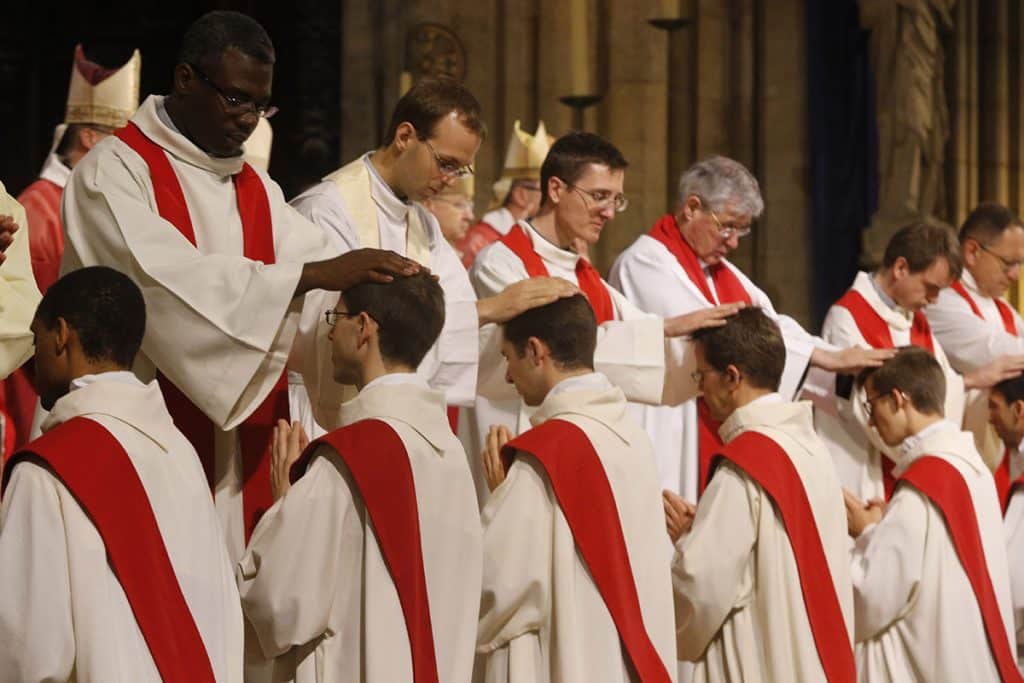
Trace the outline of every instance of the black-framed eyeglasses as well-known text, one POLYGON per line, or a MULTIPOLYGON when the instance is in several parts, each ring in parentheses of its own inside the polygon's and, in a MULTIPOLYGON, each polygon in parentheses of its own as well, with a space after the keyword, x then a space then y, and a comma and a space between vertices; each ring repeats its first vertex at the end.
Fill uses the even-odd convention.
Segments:
POLYGON ((279 112, 279 107, 266 103, 259 104, 249 99, 227 93, 211 79, 197 66, 191 64, 189 65, 201 81, 217 93, 229 109, 236 113, 245 113, 252 111, 262 118, 269 119, 279 112))
POLYGON ((339 318, 349 318, 358 317, 359 313, 355 313, 344 311, 339 311, 332 309, 324 312, 325 321, 328 326, 333 328, 337 323, 339 318))
POLYGON ((738 226, 730 224, 724 226, 716 214, 716 213, 709 208, 705 207, 704 209, 712 218, 717 225, 720 237, 724 240, 728 240, 735 236, 740 239, 747 236, 751 233, 752 229, 750 225, 742 226, 738 226))
POLYGON ((869 418, 873 416, 873 409, 874 403, 878 400, 892 395, 890 391, 885 393, 881 393, 874 396, 867 396, 863 399, 862 404, 865 414, 869 418))
POLYGON ((613 208, 618 214, 628 209, 629 201, 627 197, 620 193, 615 193, 605 190, 597 190, 591 191, 573 184, 561 179, 572 190, 578 191, 585 204, 588 208, 592 205, 599 210, 603 210, 609 208, 613 208))
POLYGON ((457 162, 453 160, 441 157, 430 143, 428 139, 420 137, 419 139, 424 142, 430 151, 439 170, 444 177, 459 179, 476 173, 472 165, 461 165, 457 162))
POLYGON ((1022 266, 1022 261, 1009 261, 981 242, 978 242, 979 247, 985 252, 995 257, 1006 271, 1018 271, 1022 266))

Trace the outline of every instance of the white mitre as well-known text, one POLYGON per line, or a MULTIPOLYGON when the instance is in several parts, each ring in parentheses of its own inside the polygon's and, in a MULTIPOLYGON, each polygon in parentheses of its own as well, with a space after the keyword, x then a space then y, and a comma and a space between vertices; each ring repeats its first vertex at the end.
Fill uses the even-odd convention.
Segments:
POLYGON ((64 124, 92 124, 105 126, 116 129, 125 126, 138 107, 141 65, 141 57, 138 49, 134 50, 130 59, 120 69, 106 69, 86 58, 80 43, 75 49, 74 63, 72 67, 64 124))
POLYGON ((514 129, 508 146, 503 171, 500 179, 492 185, 493 197, 492 207, 502 206, 513 182, 518 179, 539 179, 541 167, 554 140, 546 131, 543 121, 539 122, 536 132, 532 135, 522 130, 520 120, 515 120, 514 129))

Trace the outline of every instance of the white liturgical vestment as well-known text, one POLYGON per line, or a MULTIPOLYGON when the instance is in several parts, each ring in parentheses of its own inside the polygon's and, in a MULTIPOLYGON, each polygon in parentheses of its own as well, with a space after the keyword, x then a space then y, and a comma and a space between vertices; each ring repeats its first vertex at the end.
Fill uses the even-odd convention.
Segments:
MULTIPOLYGON (((1024 649, 1024 595, 1024 487, 1018 485, 1011 488, 1011 495, 1004 517, 1004 527, 1006 538, 1016 636, 1016 644, 1019 652, 1024 649)), ((1024 473, 1024 457, 1019 446, 1009 449, 1010 465, 1010 482, 1016 482, 1024 473)), ((1023 661, 1019 653, 1018 662, 1023 661)))
MULTIPOLYGON (((809 622, 792 543, 771 498, 759 484, 728 460, 721 460, 699 503, 691 531, 678 539, 672 570, 679 658, 696 662, 693 681, 825 681, 825 675, 809 622)), ((807 495, 852 646, 853 614, 845 509, 837 475, 826 447, 814 433, 809 402, 790 403, 777 394, 768 394, 734 411, 720 427, 719 433, 726 444, 750 429, 771 438, 789 457, 807 495)))
MULTIPOLYGON (((476 393, 479 324, 476 309, 476 297, 457 254, 443 236, 436 218, 421 204, 400 199, 380 176, 371 162, 372 151, 350 163, 292 201, 292 205, 303 215, 322 229, 337 254, 368 247, 390 250, 414 260, 431 269, 445 292, 445 322, 441 333, 416 372, 434 388, 444 392, 449 405, 471 405, 476 393)), ((329 366, 305 373, 307 384, 319 378, 320 387, 309 387, 311 392, 336 403, 343 388, 333 382, 329 366)), ((337 294, 321 292, 314 294, 322 303, 309 307, 311 324, 337 301, 337 294)), ((313 411, 322 421, 335 422, 317 407, 313 411)), ((330 359, 330 353, 306 355, 310 359, 330 359)), ((324 428, 333 429, 337 424, 323 424, 324 428)), ((352 398, 353 389, 344 398, 352 398)), ((303 327, 308 322, 304 314, 303 327)))
MULTIPOLYGON (((331 446, 320 445, 304 474, 261 520, 236 571, 251 641, 246 645, 247 681, 413 683, 413 672, 408 634, 396 588, 383 556, 361 496, 346 465, 331 446)), ((343 427, 365 419, 381 419, 395 430, 406 448, 414 481, 430 615, 440 681, 467 681, 471 674, 481 583, 481 533, 473 485, 462 448, 447 422, 443 392, 430 389, 416 374, 391 374, 372 381, 340 410, 343 427)))
POLYGON ((28 227, 24 209, 6 191, 0 182, 0 215, 11 216, 19 227, 11 244, 5 252, 6 259, 0 266, 0 379, 5 378, 32 355, 32 335, 29 328, 41 296, 34 278, 30 259, 28 227))
POLYGON ((133 371, 146 382, 154 378, 157 370, 171 380, 216 426, 215 498, 232 559, 239 558, 244 547, 241 461, 236 428, 259 406, 283 373, 297 332, 302 301, 293 296, 304 264, 331 256, 323 232, 287 205, 277 184, 261 171, 257 171, 269 201, 276 263, 268 265, 243 257, 243 233, 232 176, 242 169, 243 157, 212 158, 177 131, 166 112, 160 96, 150 96, 131 119, 145 135, 163 149, 181 185, 195 234, 196 247, 158 213, 148 166, 138 154, 114 135, 103 139, 75 168, 62 198, 62 211, 67 238, 62 263, 62 273, 92 265, 106 265, 126 274, 140 286, 147 304, 147 333, 133 371))
MULTIPOLYGON (((473 681, 491 683, 624 683, 632 679, 620 638, 607 607, 586 565, 581 560, 571 531, 542 466, 528 454, 516 457, 504 482, 493 492, 482 512, 484 528, 484 575, 478 639, 478 659, 473 681)), ((551 419, 567 420, 582 429, 600 459, 614 497, 646 632, 674 682, 676 669, 669 567, 672 547, 665 533, 664 515, 649 439, 628 415, 624 395, 599 372, 567 379, 555 386, 529 420, 534 426, 551 419)))
MULTIPOLYGON (((710 303, 691 280, 674 255, 659 241, 648 235, 642 235, 618 257, 609 274, 609 282, 621 291, 630 302, 642 310, 667 318, 699 311, 720 303, 712 277, 706 277, 708 288, 716 299, 715 304, 710 303)), ((677 406, 635 405, 631 407, 653 440, 663 488, 673 491, 690 501, 697 501, 699 472, 698 415, 696 400, 691 400, 677 406)), ((827 346, 811 335, 790 317, 777 314, 768 296, 730 262, 724 261, 724 265, 734 274, 749 295, 752 305, 760 307, 779 324, 786 345, 787 355, 780 391, 786 398, 795 398, 803 384, 810 358, 816 346, 827 346)))
MULTIPOLYGON (((665 339, 663 318, 641 311, 619 292, 602 281, 610 296, 616 318, 599 325, 594 362, 597 370, 605 374, 614 385, 622 389, 627 399, 652 404, 666 403, 676 405, 696 395, 697 389, 689 374, 696 368, 690 344, 681 338, 665 339)), ((529 413, 512 385, 505 382, 505 362, 500 353, 501 332, 498 326, 490 325, 481 329, 479 394, 473 411, 464 411, 459 432, 469 453, 481 453, 490 425, 506 425, 515 435, 528 427, 529 413)), ((470 278, 479 298, 495 295, 511 284, 529 277, 523 261, 507 246, 499 241, 481 251, 470 270, 470 278)), ((570 250, 560 248, 545 239, 527 221, 519 221, 519 225, 529 237, 550 276, 563 278, 577 285, 576 265, 582 257, 570 250)), ((478 466, 475 462, 478 492, 483 502, 487 495, 478 466)))
MULTIPOLYGON (((886 446, 874 428, 868 426, 869 417, 864 410, 865 391, 849 378, 849 396, 837 396, 838 416, 819 411, 815 416, 817 430, 832 454, 842 485, 863 500, 884 499, 882 457, 888 457, 894 464, 899 454, 899 448, 886 446)), ((895 308, 883 300, 871 281, 872 275, 866 272, 858 272, 851 289, 860 294, 870 307, 887 325, 894 348, 911 344, 912 314, 904 309, 895 308)), ((942 369, 946 381, 944 414, 946 419, 956 424, 962 424, 966 400, 963 377, 952 368, 940 343, 932 333, 932 351, 942 369)), ((823 323, 822 338, 839 347, 858 346, 870 348, 850 311, 842 305, 832 305, 823 323)))
MULTIPOLYGON (((15 465, 0 510, 0 653, 0 681, 157 682, 161 679, 122 586, 108 563, 107 551, 96 527, 66 486, 48 468, 28 459, 15 465)), ((43 425, 44 432, 79 415, 100 423, 123 446, 143 486, 179 584, 207 652, 217 681, 242 682, 243 621, 233 574, 205 477, 194 449, 172 423, 156 382, 145 385, 129 372, 111 372, 74 379, 71 392, 58 400, 43 425)), ((80 457, 91 457, 86 449, 80 457)))
MULTIPOLYGON (((851 569, 854 591, 858 676, 861 681, 964 683, 999 680, 975 595, 952 542, 952 538, 940 509, 914 487, 903 483, 897 487, 880 522, 865 529, 856 540, 851 569)), ((1011 595, 1004 531, 992 476, 979 457, 971 434, 941 420, 903 442, 895 474, 899 476, 918 458, 927 455, 938 457, 955 467, 967 485, 977 519, 985 560, 1011 648, 1015 652, 1011 595)))

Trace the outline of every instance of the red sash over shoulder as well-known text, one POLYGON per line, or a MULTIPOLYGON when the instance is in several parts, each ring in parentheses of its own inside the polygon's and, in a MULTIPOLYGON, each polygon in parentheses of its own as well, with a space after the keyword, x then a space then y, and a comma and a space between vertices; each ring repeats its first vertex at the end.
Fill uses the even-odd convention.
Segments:
MULTIPOLYGON (((894 344, 888 324, 859 292, 850 288, 834 305, 845 308, 849 311, 861 335, 869 345, 877 349, 885 349, 894 348, 894 344)), ((929 323, 923 312, 917 310, 913 315, 910 337, 910 343, 925 349, 934 355, 934 342, 929 323)), ((891 498, 895 482, 893 474, 894 464, 886 455, 882 454, 881 458, 884 492, 886 500, 891 498)))
POLYGON ((305 472, 314 453, 321 444, 331 445, 346 465, 362 498, 379 546, 397 590, 408 632, 415 683, 438 683, 436 656, 423 562, 418 506, 412 470, 404 443, 393 429, 381 420, 367 419, 333 431, 311 443, 290 471, 293 482, 305 472))
MULTIPOLYGON (((272 503, 269 479, 270 439, 277 419, 289 419, 286 376, 283 372, 265 400, 239 427, 238 433, 242 457, 244 527, 246 543, 259 518, 272 503)), ((113 133, 141 156, 148 166, 159 215, 173 225, 195 247, 196 239, 186 200, 179 181, 163 149, 150 140, 133 122, 113 133)), ((250 165, 244 163, 241 172, 232 177, 242 224, 245 257, 268 265, 275 263, 272 223, 269 202, 263 183, 250 165)), ((176 425, 196 448, 208 480, 213 488, 215 478, 215 437, 217 429, 210 419, 175 385, 161 373, 157 377, 168 408, 176 425)))
POLYGON ((508 443, 501 451, 507 470, 518 450, 533 456, 545 470, 556 498, 570 528, 577 548, 609 611, 624 647, 641 683, 668 682, 670 677, 649 636, 643 621, 635 582, 613 493, 600 459, 587 436, 579 427, 567 421, 554 419, 533 428, 508 443))
POLYGON ((42 459, 74 497, 95 526, 104 544, 109 564, 123 590, 162 679, 170 683, 214 682, 214 676, 209 657, 176 577, 146 492, 129 457, 119 442, 100 423, 78 416, 52 429, 11 458, 4 471, 3 484, 5 489, 11 472, 19 461, 34 458, 42 459))
POLYGON ((828 682, 854 681, 856 676, 853 650, 822 543, 821 538, 803 482, 788 455, 772 438, 758 432, 748 431, 739 435, 717 453, 716 458, 726 459, 752 478, 770 497, 783 523, 794 554, 800 581, 804 604, 820 660, 828 682))
MULTIPOLYGON (((1007 333, 1015 337, 1018 336, 1014 318, 1012 310, 1006 302, 1000 299, 994 299, 1002 321, 1004 329, 1007 333)), ((968 304, 975 316, 984 320, 984 317, 976 302, 961 282, 958 280, 951 284, 951 288, 961 296, 968 304)))
MULTIPOLYGON (((596 269, 584 258, 580 257, 577 261, 575 271, 579 287, 590 303, 595 315, 596 320, 599 325, 607 321, 616 319, 611 298, 603 281, 596 269)), ((530 277, 548 277, 549 272, 540 256, 534 249, 530 236, 518 224, 513 226, 509 232, 499 240, 515 254, 523 263, 530 277)))
MULTIPOLYGON (((721 262, 708 268, 717 296, 717 303, 709 288, 697 255, 683 237, 673 215, 665 215, 658 221, 648 235, 663 244, 676 259, 690 280, 704 296, 709 305, 743 302, 748 305, 752 303, 749 294, 741 282, 728 266, 721 262)), ((721 423, 712 417, 704 400, 701 396, 697 401, 698 413, 698 437, 699 459, 698 492, 702 493, 706 482, 712 457, 722 445, 718 432, 721 423)))
POLYGON ((959 559, 967 575, 979 606, 991 651, 1002 681, 1024 681, 1017 668, 1016 658, 1009 642, 986 561, 976 514, 969 489, 960 472, 952 465, 940 458, 926 455, 916 459, 897 481, 909 483, 928 498, 939 510, 943 516, 959 559))

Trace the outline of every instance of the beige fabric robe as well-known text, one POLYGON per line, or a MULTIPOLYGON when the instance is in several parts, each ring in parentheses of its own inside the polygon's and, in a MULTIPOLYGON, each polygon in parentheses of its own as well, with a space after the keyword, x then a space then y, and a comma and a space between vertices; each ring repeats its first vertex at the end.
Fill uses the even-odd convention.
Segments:
POLYGON ((0 215, 12 216, 20 228, 5 253, 6 259, 0 266, 0 380, 5 378, 27 360, 33 354, 32 337, 29 327, 41 297, 32 271, 29 247, 28 227, 25 211, 17 201, 7 193, 2 183, 0 183, 0 215))
MULTIPOLYGON (((360 496, 344 463, 332 448, 321 445, 304 476, 262 518, 236 571, 247 621, 247 681, 412 683, 412 666, 406 626, 394 583, 386 566, 360 496)), ((415 374, 387 375, 367 385, 357 397, 341 407, 343 425, 369 418, 382 419, 395 429, 407 448, 416 488, 424 566, 440 681, 466 681, 470 677, 481 582, 481 533, 472 482, 461 447, 447 423, 443 393, 430 389, 415 374)))
MULTIPOLYGON (((681 659, 696 661, 693 681, 802 681, 825 681, 824 673, 810 628, 792 546, 775 507, 762 488, 732 464, 721 462, 699 503, 692 529, 678 541, 672 567, 679 652, 681 659)), ((826 447, 814 434, 810 404, 786 402, 779 395, 771 393, 737 410, 721 425, 720 434, 726 444, 745 431, 757 431, 771 438, 787 453, 803 483, 819 531, 832 579, 852 643, 853 615, 845 509, 837 475, 826 447)))
MULTIPOLYGON (((473 680, 491 683, 620 683, 631 680, 618 632, 589 572, 577 553, 574 539, 542 467, 528 456, 516 459, 505 481, 496 489, 482 512, 484 527, 484 582, 478 636, 478 660, 473 680)), ((656 471, 648 437, 627 415, 625 397, 603 375, 596 373, 568 379, 557 385, 530 419, 534 426, 553 418, 568 420, 584 430, 597 452, 610 483, 621 522, 645 627, 672 680, 676 680, 669 568, 671 546, 666 535, 656 471)))
MULTIPOLYGON (((69 491, 50 470, 30 460, 15 465, 0 511, 0 661, 0 681, 76 681, 80 683, 140 683, 161 680, 120 583, 111 569, 98 530, 69 491)), ((43 426, 44 430, 81 415, 102 424, 124 447, 146 492, 180 587, 208 652, 217 681, 242 682, 243 621, 233 574, 205 477, 193 448, 174 427, 155 382, 144 386, 129 372, 82 376, 71 392, 58 401, 43 426)))
MULTIPOLYGON (((867 682, 927 681, 931 683, 964 683, 999 680, 986 636, 979 607, 939 509, 912 486, 899 485, 880 523, 867 528, 856 541, 851 570, 854 586, 858 679, 867 682)), ((1015 651, 1014 625, 1003 523, 992 477, 977 453, 971 434, 947 422, 939 422, 903 442, 896 477, 922 455, 934 455, 952 464, 964 477, 974 505, 987 564, 1011 649, 1015 651)))

